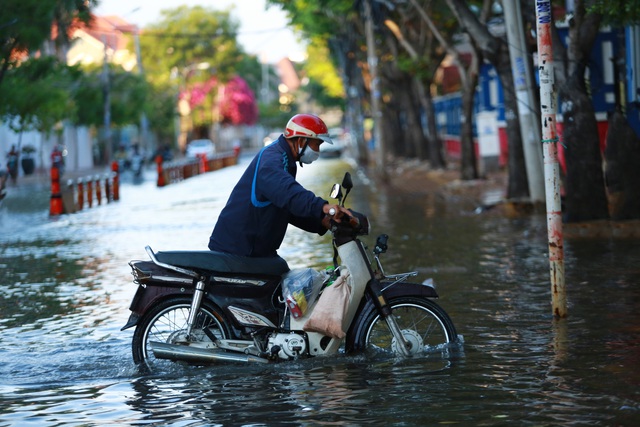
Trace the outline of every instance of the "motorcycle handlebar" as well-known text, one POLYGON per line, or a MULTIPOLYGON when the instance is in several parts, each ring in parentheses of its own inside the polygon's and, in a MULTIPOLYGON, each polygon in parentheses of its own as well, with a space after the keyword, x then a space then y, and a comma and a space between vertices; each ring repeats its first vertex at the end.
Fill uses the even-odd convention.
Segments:
POLYGON ((369 224, 366 216, 353 210, 349 209, 350 215, 343 215, 340 222, 335 221, 332 217, 331 222, 331 226, 330 230, 335 234, 346 235, 350 234, 354 236, 361 235, 365 235, 369 233, 369 224))

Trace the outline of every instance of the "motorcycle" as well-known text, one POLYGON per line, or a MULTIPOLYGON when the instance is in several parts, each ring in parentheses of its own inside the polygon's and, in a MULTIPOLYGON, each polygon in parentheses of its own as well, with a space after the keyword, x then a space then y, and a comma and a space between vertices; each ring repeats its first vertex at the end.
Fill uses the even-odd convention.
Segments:
MULTIPOLYGON (((387 251, 388 235, 382 234, 377 238, 371 260, 360 237, 369 234, 369 222, 365 215, 349 209, 351 217, 331 222, 333 250, 333 272, 327 273, 321 284, 322 290, 316 300, 310 299, 304 314, 288 296, 283 294, 283 283, 289 269, 282 258, 247 258, 211 251, 172 251, 154 252, 148 245, 146 249, 151 261, 130 261, 137 290, 130 304, 130 316, 122 331, 135 326, 132 342, 133 360, 150 367, 162 360, 180 361, 198 364, 222 362, 248 362, 265 363, 370 350, 395 356, 412 357, 447 352, 459 339, 452 321, 446 312, 434 301, 438 295, 431 281, 412 283, 407 280, 418 273, 385 274, 379 256, 387 251), (306 326, 334 282, 340 282, 348 284, 350 296, 341 302, 345 309, 341 317, 342 336, 310 330, 306 326)), ((346 172, 343 183, 333 185, 331 195, 342 207, 353 186, 350 174, 346 172)))

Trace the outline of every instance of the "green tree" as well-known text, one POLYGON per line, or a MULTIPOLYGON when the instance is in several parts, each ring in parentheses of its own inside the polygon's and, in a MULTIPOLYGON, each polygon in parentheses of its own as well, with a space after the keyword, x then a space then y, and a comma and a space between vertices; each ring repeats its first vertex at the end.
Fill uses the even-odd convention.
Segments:
POLYGON ((75 82, 81 77, 81 72, 75 67, 69 67, 60 63, 53 57, 43 58, 31 59, 14 68, 9 69, 5 75, 5 84, 0 86, 0 121, 6 122, 11 129, 19 134, 17 151, 21 152, 22 138, 22 132, 33 130, 48 133, 60 122, 74 115, 77 110, 72 98, 77 86, 75 82))
POLYGON ((9 68, 16 66, 29 54, 41 49, 44 43, 49 40, 54 26, 59 29, 56 40, 62 40, 68 37, 68 32, 75 17, 88 23, 90 17, 89 12, 91 7, 96 5, 96 0, 3 0, 0 10, 0 86, 9 68))
POLYGON ((287 14, 290 23, 306 40, 311 40, 313 44, 319 44, 321 39, 329 49, 331 61, 336 67, 343 82, 343 86, 348 94, 346 101, 346 124, 355 138, 356 156, 358 163, 368 166, 369 160, 369 152, 364 138, 363 119, 363 109, 367 108, 368 91, 363 64, 367 64, 363 49, 364 42, 362 22, 352 1, 336 0, 325 0, 321 2, 313 2, 294 0, 267 0, 268 4, 280 6, 287 14))
MULTIPOLYGON (((152 103, 157 105, 162 98, 167 98, 167 91, 172 94, 173 101, 169 103, 175 107, 179 98, 197 92, 201 96, 191 117, 193 124, 200 128, 197 132, 206 137, 208 126, 213 123, 218 102, 217 95, 218 84, 225 84, 237 75, 243 78, 256 94, 259 87, 261 72, 261 66, 256 57, 246 54, 237 42, 238 22, 231 17, 229 10, 219 11, 210 8, 181 6, 176 8, 162 11, 162 20, 145 28, 140 35, 141 52, 146 76, 155 88, 162 88, 164 95, 156 94, 152 103), (206 93, 202 92, 201 88, 206 88, 206 93)), ((166 118, 169 109, 163 107, 161 116, 166 118)), ((151 123, 160 123, 160 118, 156 119, 150 116, 151 123)))
POLYGON ((200 6, 194 7, 181 6, 177 8, 161 11, 162 20, 145 28, 140 35, 142 58, 148 78, 156 83, 172 83, 177 86, 182 85, 187 77, 204 80, 208 77, 203 72, 201 76, 188 76, 188 68, 200 63, 207 63, 211 66, 207 71, 215 74, 223 82, 235 73, 235 67, 242 59, 243 54, 236 40, 239 23, 231 18, 229 11, 218 11, 200 6))
POLYGON ((593 3, 587 6, 587 12, 592 13, 600 14, 603 20, 603 24, 610 25, 617 27, 628 25, 632 25, 640 23, 640 2, 636 1, 620 0, 615 1, 607 0, 595 0, 593 3))
POLYGON ((7 121, 11 129, 17 132, 36 130, 43 132, 49 132, 55 124, 67 118, 74 118, 77 111, 72 97, 77 87, 74 82, 82 75, 77 67, 70 67, 60 63, 53 56, 43 58, 31 59, 23 63, 18 67, 10 69, 6 75, 6 84, 0 87, 0 97, 3 101, 0 105, 0 118, 7 121))
MULTIPOLYGON (((111 108, 111 121, 114 126, 124 126, 138 123, 141 112, 151 113, 152 109, 148 105, 147 99, 150 95, 151 88, 141 75, 128 72, 114 65, 109 65, 109 73, 111 108)), ((104 96, 103 91, 104 87, 102 67, 98 68, 94 66, 87 68, 77 81, 77 89, 74 95, 74 101, 78 106, 76 117, 73 122, 80 125, 101 127, 104 122, 104 96)))

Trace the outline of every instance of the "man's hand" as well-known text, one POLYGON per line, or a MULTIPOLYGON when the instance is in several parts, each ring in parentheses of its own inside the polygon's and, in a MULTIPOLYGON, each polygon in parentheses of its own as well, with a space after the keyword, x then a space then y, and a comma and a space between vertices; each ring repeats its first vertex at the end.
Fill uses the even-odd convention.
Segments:
POLYGON ((329 229, 331 220, 338 223, 342 222, 343 215, 347 215, 347 221, 351 216, 350 212, 346 208, 336 205, 325 204, 323 207, 323 212, 325 216, 323 216, 322 223, 325 228, 329 229))

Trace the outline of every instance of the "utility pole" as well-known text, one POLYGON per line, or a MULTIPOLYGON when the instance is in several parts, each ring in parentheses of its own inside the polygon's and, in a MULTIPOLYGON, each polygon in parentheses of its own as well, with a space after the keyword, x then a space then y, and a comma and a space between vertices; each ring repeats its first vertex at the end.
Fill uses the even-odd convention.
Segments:
POLYGON ((540 130, 536 122, 536 117, 533 113, 532 107, 533 103, 533 80, 531 74, 530 59, 527 55, 527 51, 525 43, 520 0, 507 0, 502 2, 508 43, 517 102, 518 111, 526 168, 530 198, 533 203, 542 203, 545 198, 544 189, 543 155, 539 145, 540 137, 540 130))
POLYGON ((261 55, 261 91, 260 89, 261 95, 261 100, 265 105, 269 103, 270 99, 269 88, 270 87, 269 80, 269 65, 267 62, 267 57, 263 52, 261 55))
MULTIPOLYGON (((141 153, 149 149, 148 144, 148 120, 145 112, 143 111, 140 118, 140 145, 141 153)), ((140 44, 139 33, 139 29, 136 25, 133 35, 134 35, 134 42, 136 54, 136 58, 138 67, 138 71, 141 76, 144 76, 144 70, 142 62, 140 44)))
POLYGON ((110 92, 110 83, 108 59, 108 47, 106 35, 102 35, 102 39, 104 46, 104 52, 102 76, 104 103, 104 127, 105 149, 105 157, 107 162, 110 162, 112 158, 111 125, 111 114, 110 107, 111 109, 110 92))
POLYGON ((377 167, 380 178, 384 180, 387 178, 386 165, 386 146, 382 132, 382 125, 381 121, 382 115, 380 109, 380 94, 378 74, 378 58, 376 52, 373 30, 373 24, 370 0, 365 0, 363 3, 364 9, 367 52, 368 63, 371 81, 370 87, 371 99, 371 112, 374 123, 373 136, 376 146, 376 151, 377 167))
POLYGON ((560 195, 560 178, 557 147, 558 139, 556 124, 556 92, 555 88, 550 26, 552 21, 550 0, 536 0, 538 60, 538 68, 540 79, 540 95, 541 115, 544 161, 548 242, 553 315, 557 318, 563 318, 567 316, 567 305, 564 272, 563 233, 562 226, 562 215, 560 195))

